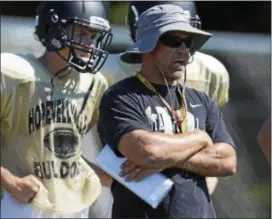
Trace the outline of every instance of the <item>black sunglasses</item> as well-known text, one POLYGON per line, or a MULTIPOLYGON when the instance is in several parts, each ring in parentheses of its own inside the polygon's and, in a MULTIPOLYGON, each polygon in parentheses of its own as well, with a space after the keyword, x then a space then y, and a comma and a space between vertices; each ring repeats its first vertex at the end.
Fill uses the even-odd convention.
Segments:
POLYGON ((169 35, 165 34, 167 35, 164 35, 160 37, 160 41, 166 46, 172 48, 177 48, 181 46, 183 45, 181 44, 184 44, 186 48, 191 48, 193 42, 193 38, 190 36, 191 37, 182 38, 178 36, 169 35))

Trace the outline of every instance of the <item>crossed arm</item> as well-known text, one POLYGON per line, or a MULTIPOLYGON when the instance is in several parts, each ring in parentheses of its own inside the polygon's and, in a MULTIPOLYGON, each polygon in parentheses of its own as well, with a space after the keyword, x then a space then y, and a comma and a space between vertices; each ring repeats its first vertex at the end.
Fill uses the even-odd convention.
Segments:
POLYGON ((177 167, 187 171, 193 172, 203 176, 227 176, 235 174, 236 170, 236 153, 233 147, 226 143, 218 143, 214 144, 209 136, 206 132, 198 130, 189 132, 182 134, 170 135, 162 133, 153 133, 141 130, 135 130, 122 136, 119 143, 119 151, 128 158, 128 161, 123 164, 123 171, 122 175, 128 175, 128 178, 135 179, 140 179, 154 172, 163 170, 168 167, 177 167), (135 170, 140 168, 142 175, 139 173, 135 173, 135 170))
POLYGON ((236 153, 233 147, 226 143, 217 143, 212 147, 206 148, 197 153, 193 156, 183 165, 179 166, 181 168, 188 171, 196 173, 203 176, 207 176, 222 177, 236 174, 236 166, 237 162, 236 153))

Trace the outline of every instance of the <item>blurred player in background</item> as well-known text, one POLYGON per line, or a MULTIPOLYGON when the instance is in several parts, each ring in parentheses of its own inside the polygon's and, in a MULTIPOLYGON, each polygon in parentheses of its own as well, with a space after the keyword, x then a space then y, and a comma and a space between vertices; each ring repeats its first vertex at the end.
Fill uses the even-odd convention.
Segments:
POLYGON ((6 53, 1 53, 1 186, 4 190, 4 196, 1 202, 1 217, 8 218, 68 217, 77 218, 88 218, 88 209, 97 199, 101 192, 101 183, 97 175, 94 171, 95 167, 91 168, 82 158, 82 138, 97 121, 98 116, 97 112, 101 96, 107 87, 107 83, 104 77, 98 72, 107 58, 107 49, 111 42, 112 34, 102 3, 98 2, 83 2, 79 1, 69 2, 51 2, 40 2, 37 11, 35 33, 38 39, 46 49, 44 55, 38 58, 31 54, 21 55, 6 53))
MULTIPOLYGON (((229 80, 229 75, 225 67, 220 61, 209 55, 199 52, 195 52, 193 58, 187 66, 186 86, 194 88, 204 92, 212 98, 217 103, 222 106, 228 102, 229 80)), ((135 42, 136 24, 139 17, 144 11, 158 4, 174 4, 179 6, 186 10, 192 26, 201 29, 201 21, 197 14, 195 4, 193 1, 188 2, 178 1, 132 1, 129 5, 126 21, 132 41, 135 42)), ((132 76, 131 73, 135 72, 141 68, 141 64, 130 64, 123 62, 120 58, 121 54, 110 54, 104 66, 102 67, 101 72, 106 78, 110 86, 120 80, 129 76, 132 76)), ((92 208, 93 214, 90 216, 97 217, 110 217, 110 213, 107 213, 111 207, 106 200, 111 198, 111 196, 109 188, 104 188, 97 204, 99 208, 92 208)), ((86 147, 90 144, 89 139, 92 138, 92 144, 96 144, 97 148, 91 150, 96 150, 93 156, 98 153, 102 146, 97 134, 96 125, 85 139, 86 147)), ((216 177, 206 177, 209 193, 212 194, 217 186, 218 180, 216 177)))
MULTIPOLYGON (((229 79, 229 75, 226 69, 222 63, 213 57, 209 55, 199 52, 195 52, 190 64, 187 67, 187 75, 186 82, 187 86, 195 88, 202 91, 206 93, 217 103, 222 106, 228 102, 229 79)), ((182 1, 132 1, 129 6, 126 21, 130 34, 132 41, 135 42, 136 23, 140 14, 149 8, 155 5, 169 3, 177 5, 181 7, 185 10, 187 10, 188 15, 188 19, 190 19, 191 25, 201 30, 201 21, 197 14, 195 4, 193 1, 188 2, 182 1)), ((128 76, 130 70, 140 68, 140 64, 129 64, 122 62, 120 58, 121 54, 110 54, 105 65, 103 66, 102 70, 105 76, 106 75, 108 80, 110 84, 114 83, 119 80, 128 76)))

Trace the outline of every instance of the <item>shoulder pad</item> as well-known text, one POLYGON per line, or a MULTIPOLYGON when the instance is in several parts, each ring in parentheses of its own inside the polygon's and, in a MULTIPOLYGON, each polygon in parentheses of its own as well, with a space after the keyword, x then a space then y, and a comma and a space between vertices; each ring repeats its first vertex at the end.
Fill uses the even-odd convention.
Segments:
POLYGON ((18 55, 10 53, 1 53, 1 73, 5 76, 13 80, 17 81, 17 83, 22 83, 33 80, 35 77, 35 71, 33 67, 27 57, 28 56, 22 55, 18 55))
POLYGON ((218 75, 224 74, 228 74, 228 73, 225 67, 219 60, 214 57, 210 55, 198 52, 197 51, 194 55, 194 59, 199 62, 204 66, 211 72, 215 74, 220 74, 218 75))

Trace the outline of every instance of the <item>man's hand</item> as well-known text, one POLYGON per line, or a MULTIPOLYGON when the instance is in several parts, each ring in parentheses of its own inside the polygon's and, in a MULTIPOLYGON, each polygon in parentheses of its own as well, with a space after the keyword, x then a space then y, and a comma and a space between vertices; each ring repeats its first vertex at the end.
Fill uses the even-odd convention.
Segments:
POLYGON ((126 181, 133 181, 131 180, 139 181, 150 175, 151 175, 157 172, 161 172, 164 168, 165 169, 164 167, 160 168, 156 168, 140 166, 135 164, 132 162, 128 160, 127 160, 121 165, 122 171, 120 172, 120 176, 125 177, 126 177, 126 181))
POLYGON ((6 189, 11 195, 15 200, 22 202, 30 202, 35 196, 39 189, 40 185, 41 182, 32 175, 27 176, 22 178, 19 178, 14 176, 14 178, 13 182, 9 185, 6 186, 6 189))
POLYGON ((29 175, 22 178, 15 176, 6 169, 2 167, 1 168, 1 186, 9 192, 14 199, 20 202, 30 202, 35 196, 38 191, 41 184, 41 182, 36 178, 32 175, 29 175))

